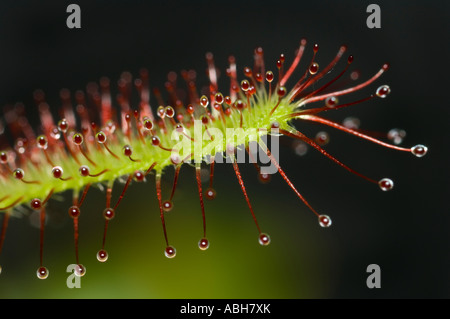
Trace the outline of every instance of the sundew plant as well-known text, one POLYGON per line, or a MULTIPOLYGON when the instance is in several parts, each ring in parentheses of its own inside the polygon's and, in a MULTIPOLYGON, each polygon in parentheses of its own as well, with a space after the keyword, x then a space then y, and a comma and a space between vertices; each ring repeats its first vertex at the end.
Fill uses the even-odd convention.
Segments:
POLYGON ((208 85, 205 91, 198 88, 196 71, 169 72, 164 91, 150 87, 148 71, 143 68, 135 79, 130 72, 124 72, 117 83, 117 96, 111 93, 116 89, 108 78, 101 78, 99 83, 89 83, 85 91, 77 91, 73 94, 65 89, 61 91, 60 118, 55 118, 42 90, 35 91, 34 98, 39 111, 40 125, 32 127, 21 104, 5 109, 1 119, 8 133, 2 133, 0 159, 0 209, 2 217, 0 252, 5 239, 9 219, 20 209, 36 210, 40 217, 40 259, 37 263, 37 278, 44 279, 50 275, 44 259, 46 205, 58 193, 72 191, 72 202, 67 204, 67 213, 73 221, 76 275, 82 276, 87 272, 79 258, 79 221, 83 216, 83 205, 91 187, 100 186, 105 192, 104 219, 103 238, 96 256, 99 262, 106 262, 109 256, 106 248, 108 224, 116 222, 119 206, 131 183, 148 182, 155 183, 158 206, 148 212, 160 214, 165 246, 163 252, 168 259, 176 256, 176 249, 169 240, 170 228, 164 216, 172 210, 179 174, 184 170, 194 169, 202 227, 197 246, 202 250, 209 249, 211 244, 207 235, 207 207, 204 200, 212 200, 216 197, 214 170, 217 164, 231 165, 258 233, 257 238, 262 246, 270 245, 271 238, 259 224, 239 168, 239 163, 251 161, 263 182, 270 179, 271 174, 279 174, 303 204, 315 215, 321 227, 331 227, 332 221, 327 212, 319 212, 300 192, 280 166, 278 157, 279 137, 286 136, 303 143, 316 150, 342 168, 385 191, 391 190, 395 183, 387 177, 372 178, 354 170, 326 151, 324 146, 329 138, 325 133, 311 138, 294 127, 294 123, 311 122, 341 131, 387 148, 421 157, 427 153, 427 147, 419 144, 411 147, 399 147, 404 133, 400 130, 393 130, 381 138, 361 129, 353 122, 340 124, 327 118, 325 114, 376 99, 384 100, 392 90, 387 84, 375 84, 390 65, 382 64, 378 72, 363 80, 356 79, 344 89, 338 84, 349 74, 354 57, 347 54, 347 46, 341 46, 332 60, 326 66, 319 66, 315 58, 319 53, 319 44, 314 44, 308 50, 306 38, 302 40, 291 62, 282 53, 278 60, 266 63, 263 50, 260 46, 253 51, 254 62, 253 66, 238 66, 235 56, 228 57, 229 66, 222 74, 215 66, 213 53, 206 53, 208 85), (163 194, 161 179, 166 170, 171 167, 175 170, 172 189, 163 194), (201 179, 201 167, 206 163, 209 167, 209 185, 204 190, 201 179), (352 100, 352 93, 364 89, 372 91, 364 99, 352 100), (112 198, 113 186, 121 189, 119 198, 112 198), (137 105, 132 104, 132 94, 137 94, 140 100, 137 105))

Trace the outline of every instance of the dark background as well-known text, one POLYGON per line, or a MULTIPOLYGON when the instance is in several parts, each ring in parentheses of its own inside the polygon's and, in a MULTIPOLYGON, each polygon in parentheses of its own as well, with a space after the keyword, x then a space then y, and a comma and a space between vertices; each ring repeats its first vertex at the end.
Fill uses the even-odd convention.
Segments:
MULTIPOLYGON (((189 69, 199 70, 199 82, 208 83, 202 72, 206 67, 204 53, 213 52, 217 67, 224 72, 229 54, 236 55, 241 78, 243 66, 251 64, 254 47, 263 46, 267 65, 275 71, 274 64, 280 53, 284 53, 289 64, 302 36, 309 40, 307 60, 313 43, 319 43, 318 63, 323 67, 333 58, 341 44, 347 44, 355 59, 352 68, 361 71, 361 81, 373 75, 384 62, 390 62, 392 68, 373 85, 347 99, 352 101, 372 93, 381 84, 389 84, 393 93, 385 100, 376 99, 326 116, 339 121, 350 115, 360 117, 364 129, 386 132, 395 126, 407 130, 406 147, 421 143, 429 146, 429 154, 421 160, 405 153, 386 149, 330 129, 331 142, 327 150, 353 168, 374 178, 391 177, 395 183, 395 189, 387 194, 347 172, 312 150, 299 159, 289 147, 281 152, 281 164, 313 206, 333 218, 333 227, 323 232, 314 218, 277 175, 269 185, 258 185, 253 167, 242 166, 243 174, 256 207, 262 210, 258 217, 272 235, 275 248, 269 252, 272 265, 266 269, 255 260, 248 272, 257 271, 257 278, 239 280, 243 287, 253 285, 254 289, 241 294, 239 284, 220 294, 221 273, 233 274, 219 269, 230 269, 226 258, 213 278, 198 283, 200 292, 190 294, 189 290, 159 293, 137 292, 131 297, 158 298, 216 298, 450 298, 449 220, 449 190, 448 68, 449 4, 445 1, 375 1, 381 8, 382 29, 367 29, 366 24, 368 1, 304 1, 286 2, 264 1, 134 1, 76 1, 81 7, 81 29, 67 29, 65 8, 72 1, 1 1, 0 7, 0 105, 24 101, 31 121, 37 117, 31 94, 37 88, 43 89, 54 111, 59 107, 60 88, 83 89, 86 83, 107 76, 114 80, 126 69, 136 75, 141 67, 149 68, 151 85, 162 87, 168 72, 189 69), (373 263, 380 265, 382 272, 382 289, 371 290, 365 286, 366 266, 373 263), (276 276, 285 272, 285 282, 277 284, 276 276)), ((35 278, 18 281, 37 267, 37 232, 29 233, 27 222, 19 219, 11 222, 0 262, 16 270, 0 275, 0 297, 5 298, 62 297, 56 288, 48 288, 35 278)), ((221 185, 217 206, 228 207, 231 229, 221 229, 217 223, 210 231, 224 237, 238 233, 250 234, 245 240, 254 241, 254 226, 245 218, 246 227, 238 225, 241 216, 248 213, 230 167, 220 167, 215 180, 221 185)), ((71 226, 67 222, 64 228, 49 230, 48 255, 57 255, 60 250, 71 251, 71 226), (61 235, 68 240, 63 247, 57 245, 61 235)), ((160 258, 161 243, 150 249, 143 239, 127 243, 128 235, 124 235, 115 251, 134 246, 156 263, 160 258)), ((180 226, 182 233, 171 232, 175 242, 192 233, 199 234, 199 226, 194 230, 180 226)), ((130 281, 152 287, 151 280, 125 279, 123 287, 105 288, 125 292, 130 281)), ((320 128, 298 122, 297 128, 313 136, 320 128)), ((193 172, 179 183, 187 191, 194 187, 193 172)), ((135 269, 149 265, 137 262, 123 265, 131 278, 135 269)), ((213 265, 194 257, 189 266, 196 269, 213 265)), ((108 295, 100 292, 73 297, 126 297, 126 294, 108 295)), ((219 255, 233 249, 222 242, 222 247, 210 247, 219 255)), ((150 196, 143 192, 130 198, 142 203, 150 196)), ((162 239, 160 224, 155 224, 155 238, 162 239)), ((198 204, 193 193, 193 204, 198 222, 198 204)), ((167 285, 173 273, 182 271, 174 266, 168 275, 167 285)), ((157 205, 153 195, 150 203, 143 206, 157 205)), ((228 81, 222 78, 223 87, 227 87, 228 81)), ((60 291, 70 291, 61 284, 60 291)), ((252 255, 252 245, 246 256, 252 255)), ((142 214, 142 206, 135 214, 142 214)), ((99 242, 99 228, 95 237, 99 242)), ((336 67, 341 70, 345 62, 336 67)))

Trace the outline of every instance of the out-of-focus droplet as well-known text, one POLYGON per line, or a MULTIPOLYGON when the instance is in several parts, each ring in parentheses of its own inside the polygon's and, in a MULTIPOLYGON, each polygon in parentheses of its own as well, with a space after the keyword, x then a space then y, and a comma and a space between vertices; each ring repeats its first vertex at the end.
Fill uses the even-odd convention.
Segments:
POLYGON ((306 154, 308 150, 308 146, 305 142, 296 140, 294 140, 292 144, 293 147, 296 155, 301 156, 307 155, 306 154))
POLYGON ((265 173, 259 173, 258 176, 259 181, 264 184, 265 184, 269 182, 270 182, 271 178, 271 174, 265 173))
POLYGON ((316 143, 322 146, 323 146, 329 143, 330 138, 328 133, 323 131, 317 133, 315 139, 316 143))
POLYGON ((208 188, 207 190, 206 188, 205 194, 206 198, 210 200, 214 199, 216 196, 216 191, 212 188, 208 188))
POLYGON ((401 129, 395 128, 393 129, 391 129, 388 133, 388 139, 392 141, 393 143, 397 145, 401 144, 406 136, 406 131, 401 129))
POLYGON ((346 128, 353 129, 359 129, 360 125, 361 124, 359 119, 355 117, 348 117, 344 119, 342 123, 346 128))

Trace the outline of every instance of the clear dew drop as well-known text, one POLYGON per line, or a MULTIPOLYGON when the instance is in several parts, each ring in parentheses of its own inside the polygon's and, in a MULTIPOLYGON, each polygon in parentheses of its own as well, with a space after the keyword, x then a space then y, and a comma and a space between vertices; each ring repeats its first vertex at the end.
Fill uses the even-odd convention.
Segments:
POLYGON ((24 170, 20 168, 18 168, 14 170, 13 174, 16 179, 21 179, 19 180, 23 179, 23 178, 25 174, 24 170))
POLYGON ((78 264, 75 268, 74 270, 74 274, 79 277, 83 277, 86 273, 86 269, 82 264, 78 264))
POLYGON ((428 150, 428 148, 424 145, 419 144, 411 148, 411 153, 417 157, 421 157, 425 156, 428 150))
POLYGON ((258 240, 260 244, 260 245, 265 246, 269 245, 271 240, 269 235, 265 233, 261 233, 259 236, 258 240))
POLYGON ((79 174, 84 177, 85 177, 89 176, 90 172, 90 170, 88 166, 86 165, 82 165, 79 169, 79 174))
POLYGON ((389 95, 391 91, 389 86, 387 85, 381 85, 376 91, 376 95, 381 98, 383 98, 387 97, 388 93, 389 95))
POLYGON ((58 123, 58 128, 60 132, 66 133, 69 127, 67 120, 64 118, 65 119, 61 119, 58 123))
POLYGON ((0 163, 4 164, 8 163, 8 156, 6 152, 2 151, 1 153, 0 151, 0 163))
POLYGON ((318 72, 319 68, 319 64, 315 62, 314 62, 310 65, 309 69, 309 73, 312 75, 314 75, 318 72))
POLYGON ((157 110, 157 113, 160 118, 164 118, 165 114, 165 110, 164 106, 160 105, 157 110))
POLYGON ((139 182, 143 182, 145 180, 145 176, 144 172, 140 171, 136 171, 134 175, 136 181, 139 182))
POLYGON ((392 190, 394 186, 394 182, 390 179, 388 178, 384 178, 380 180, 378 184, 381 189, 381 190, 386 191, 392 190))
POLYGON ((97 252, 97 260, 100 262, 106 262, 108 258, 108 254, 106 250, 102 249, 97 252))
POLYGON ((103 211, 103 215, 106 221, 107 219, 108 221, 113 219, 115 215, 115 210, 112 208, 107 208, 103 211))
POLYGON ((209 102, 208 98, 204 95, 200 98, 200 102, 201 106, 203 106, 205 108, 208 106, 209 102))
POLYGON ((165 253, 164 251, 166 257, 169 258, 174 258, 176 255, 176 249, 172 246, 168 246, 167 248, 166 246, 165 253))
POLYGON ((266 81, 270 83, 273 81, 274 76, 272 71, 267 71, 266 74, 266 81))
POLYGON ((80 210, 78 206, 74 205, 69 208, 68 213, 71 218, 78 218, 80 214, 80 210))
POLYGON ((331 97, 326 98, 325 102, 325 106, 329 108, 334 108, 338 103, 338 98, 334 96, 329 96, 331 97))
POLYGON ((97 142, 101 144, 105 143, 107 139, 107 138, 106 134, 102 131, 99 131, 96 135, 97 142))
POLYGON ((48 145, 48 141, 45 135, 40 135, 39 137, 38 135, 37 142, 37 146, 41 149, 45 149, 43 150, 47 149, 48 145))
POLYGON ((332 225, 332 221, 330 217, 327 215, 320 215, 318 219, 319 221, 319 225, 322 227, 326 228, 331 226, 332 225))
POLYGON ((202 250, 206 250, 208 249, 210 244, 209 243, 208 239, 206 238, 202 238, 198 243, 199 248, 202 250))
POLYGON ((62 174, 63 176, 63 171, 62 167, 58 166, 56 166, 52 168, 52 176, 55 178, 61 178, 62 174))
POLYGON ((48 269, 45 267, 40 267, 37 269, 37 273, 36 273, 38 278, 44 280, 42 279, 46 279, 48 277, 49 273, 48 269))

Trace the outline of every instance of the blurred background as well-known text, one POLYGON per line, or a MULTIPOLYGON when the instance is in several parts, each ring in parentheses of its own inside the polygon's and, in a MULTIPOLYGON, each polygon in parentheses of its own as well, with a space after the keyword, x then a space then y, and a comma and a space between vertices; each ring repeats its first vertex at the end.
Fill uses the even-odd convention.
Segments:
MULTIPOLYGON (((295 127, 312 137, 323 128, 331 135, 327 150, 352 168, 375 179, 390 177, 396 182, 393 191, 383 193, 378 187, 352 175, 312 149, 298 157, 290 139, 283 140, 279 163, 299 190, 319 212, 330 216, 334 222, 330 229, 320 228, 316 218, 295 195, 277 173, 267 185, 259 184, 254 166, 241 164, 241 171, 261 227, 273 241, 267 248, 258 245, 256 228, 230 165, 217 165, 214 183, 218 198, 206 204, 208 236, 212 246, 206 251, 200 251, 196 245, 202 234, 201 214, 193 169, 187 166, 182 169, 173 209, 166 218, 170 242, 178 249, 176 258, 168 259, 163 256, 164 241, 152 176, 146 184, 132 184, 109 227, 106 246, 111 258, 104 264, 97 262, 95 254, 102 245, 104 194, 97 189, 89 192, 80 221, 80 260, 88 269, 81 281, 81 289, 68 289, 66 267, 75 261, 72 223, 67 214, 70 194, 62 194, 60 201, 51 200, 45 237, 44 262, 51 272, 48 280, 35 278, 39 262, 39 229, 33 226, 33 215, 11 219, 0 260, 3 271, 0 277, 0 298, 450 298, 449 221, 449 114, 447 85, 448 65, 449 3, 444 1, 376 1, 381 9, 381 29, 369 29, 366 25, 368 1, 301 1, 276 3, 272 1, 75 1, 81 8, 81 29, 68 29, 66 8, 72 1, 14 1, 0 2, 0 105, 24 102, 31 122, 37 121, 37 111, 32 98, 34 89, 43 89, 54 112, 60 107, 59 90, 66 87, 73 92, 104 76, 110 77, 113 83, 124 70, 137 75, 142 66, 149 70, 151 86, 163 87, 169 71, 197 70, 199 84, 207 85, 205 52, 213 52, 216 65, 224 73, 229 55, 236 55, 240 77, 244 66, 252 65, 253 50, 259 46, 264 47, 266 66, 276 72, 275 62, 283 52, 289 65, 303 36, 309 40, 306 57, 294 77, 299 77, 311 56, 313 43, 319 43, 318 64, 323 67, 333 58, 341 44, 347 44, 355 60, 350 69, 360 71, 360 82, 370 77, 387 61, 392 68, 370 87, 340 100, 349 102, 371 95, 379 85, 389 84, 393 92, 385 99, 376 99, 325 115, 339 122, 349 116, 359 117, 363 129, 387 133, 392 128, 400 128, 408 132, 403 144, 408 147, 420 143, 429 146, 429 155, 420 159, 406 153, 393 151, 335 130, 298 122, 295 127), (381 269, 381 289, 367 289, 368 264, 378 264, 381 269)), ((174 171, 169 169, 163 180, 163 194, 169 195, 174 171)), ((222 75, 218 87, 228 88, 228 80, 222 75)), ((332 73, 337 74, 345 67, 345 58, 332 73)), ((121 188, 116 186, 113 197, 119 195, 121 188)))

